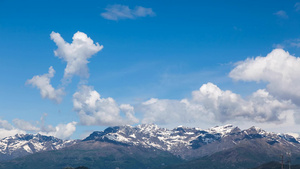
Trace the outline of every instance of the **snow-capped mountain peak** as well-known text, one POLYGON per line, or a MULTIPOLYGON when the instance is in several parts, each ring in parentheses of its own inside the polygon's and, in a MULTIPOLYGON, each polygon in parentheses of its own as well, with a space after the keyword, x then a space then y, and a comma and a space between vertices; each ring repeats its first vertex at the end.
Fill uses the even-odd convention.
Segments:
POLYGON ((46 136, 39 134, 17 134, 13 136, 6 137, 0 140, 0 156, 2 157, 0 161, 3 160, 8 160, 17 157, 19 157, 37 152, 44 151, 60 149, 66 146, 76 143, 76 141, 71 141, 73 140, 66 141, 56 138, 52 136, 46 136))
POLYGON ((229 133, 234 129, 237 128, 231 124, 226 124, 228 125, 220 126, 216 126, 208 129, 207 131, 211 133, 218 133, 222 135, 223 136, 224 136, 229 133))

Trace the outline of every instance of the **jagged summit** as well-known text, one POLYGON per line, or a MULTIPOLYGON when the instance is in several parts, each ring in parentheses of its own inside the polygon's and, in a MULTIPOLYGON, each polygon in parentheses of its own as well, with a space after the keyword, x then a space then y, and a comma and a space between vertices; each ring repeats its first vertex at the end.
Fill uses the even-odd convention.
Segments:
POLYGON ((35 140, 39 142, 51 141, 52 142, 60 142, 61 140, 57 138, 56 137, 43 135, 39 133, 35 134, 17 134, 13 136, 9 136, 2 139, 3 140, 7 139, 8 140, 25 140, 23 141, 35 140))
POLYGON ((216 126, 208 129, 209 132, 215 133, 219 133, 223 136, 231 132, 233 129, 237 128, 239 127, 236 127, 231 124, 226 124, 228 125, 220 126, 216 126))

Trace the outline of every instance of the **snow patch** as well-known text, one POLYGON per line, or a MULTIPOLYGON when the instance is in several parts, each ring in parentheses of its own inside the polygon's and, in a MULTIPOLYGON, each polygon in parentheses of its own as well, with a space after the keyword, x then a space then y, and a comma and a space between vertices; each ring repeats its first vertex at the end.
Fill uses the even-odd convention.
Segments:
POLYGON ((33 153, 30 147, 26 144, 26 145, 23 146, 23 149, 29 153, 33 153))

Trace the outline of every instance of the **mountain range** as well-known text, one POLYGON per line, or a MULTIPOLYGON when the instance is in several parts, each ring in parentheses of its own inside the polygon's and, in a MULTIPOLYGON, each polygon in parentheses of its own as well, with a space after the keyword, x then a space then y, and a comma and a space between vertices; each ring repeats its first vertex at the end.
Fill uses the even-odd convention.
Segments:
POLYGON ((161 128, 154 124, 144 124, 133 127, 129 125, 110 127, 102 131, 95 131, 83 140, 70 140, 66 141, 53 137, 49 136, 26 134, 20 134, 0 140, 0 168, 34 168, 38 166, 42 166, 42 168, 58 168, 82 166, 86 166, 90 168, 167 168, 253 168, 270 161, 280 161, 280 155, 284 155, 286 159, 289 158, 294 163, 300 163, 300 139, 291 135, 274 133, 265 131, 257 127, 253 127, 244 130, 232 125, 218 126, 207 129, 193 128, 179 126, 171 130, 165 128, 161 128))

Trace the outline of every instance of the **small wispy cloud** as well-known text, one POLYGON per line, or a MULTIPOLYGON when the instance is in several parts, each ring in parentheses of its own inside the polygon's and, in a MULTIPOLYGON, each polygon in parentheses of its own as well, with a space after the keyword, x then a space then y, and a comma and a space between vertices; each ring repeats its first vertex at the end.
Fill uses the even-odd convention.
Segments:
POLYGON ((273 44, 273 47, 276 48, 282 49, 287 48, 300 48, 300 39, 298 38, 294 39, 285 40, 282 42, 278 44, 273 44))
POLYGON ((295 47, 299 48, 300 46, 300 39, 295 39, 290 41, 290 45, 293 47, 295 47))
POLYGON ((101 16, 106 19, 110 20, 114 20, 127 19, 135 19, 139 17, 154 16, 155 16, 155 14, 152 9, 153 8, 145 8, 141 6, 137 6, 133 9, 130 9, 128 6, 124 5, 117 4, 115 5, 109 5, 105 8, 106 12, 101 13, 101 16))
POLYGON ((300 11, 300 2, 297 2, 294 6, 296 11, 300 11))
POLYGON ((281 10, 276 12, 273 14, 283 19, 288 19, 288 16, 285 11, 281 10))
POLYGON ((286 45, 282 43, 283 44, 273 44, 272 47, 278 49, 283 49, 287 46, 286 45))
POLYGON ((236 26, 235 26, 232 28, 236 31, 242 31, 242 29, 236 26))

